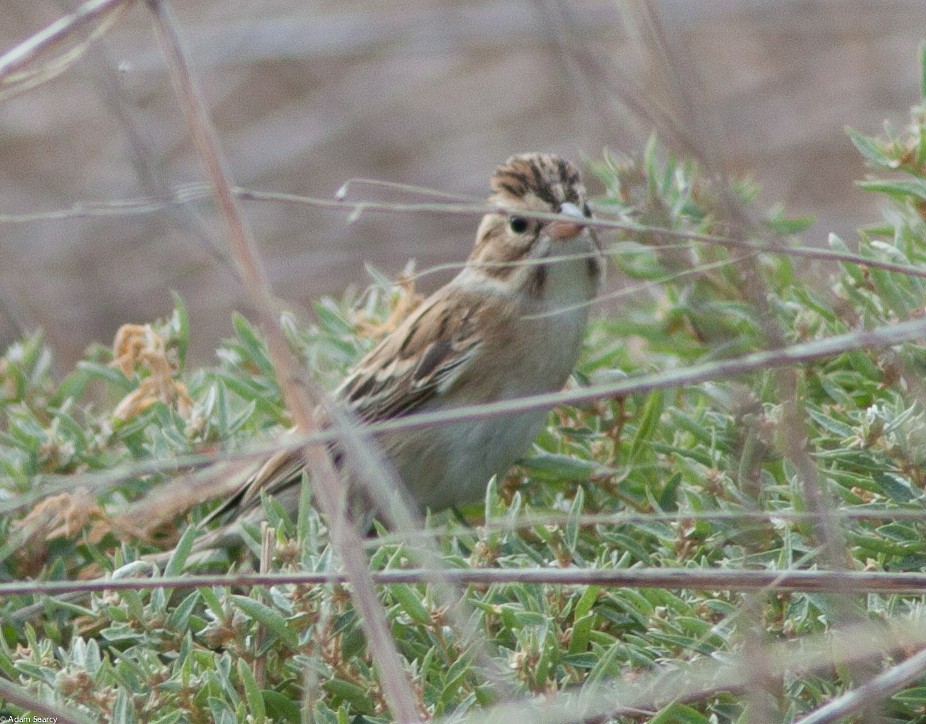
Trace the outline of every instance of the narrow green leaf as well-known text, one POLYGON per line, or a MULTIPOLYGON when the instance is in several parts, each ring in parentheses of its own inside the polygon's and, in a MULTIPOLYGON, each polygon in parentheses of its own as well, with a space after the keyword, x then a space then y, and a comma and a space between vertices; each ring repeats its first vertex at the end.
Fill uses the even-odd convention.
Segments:
POLYGON ((188 525, 184 531, 176 546, 172 552, 169 560, 164 569, 164 576, 169 577, 177 576, 182 573, 187 559, 193 547, 198 532, 196 525, 188 525))
POLYGON ((388 587, 389 593, 396 601, 404 612, 415 622, 427 626, 430 622, 430 615, 427 609, 423 604, 421 600, 421 595, 416 589, 409 585, 405 584, 396 584, 388 587))
POLYGON ((808 415, 826 431, 844 440, 850 439, 854 437, 855 433, 852 427, 836 420, 832 417, 815 408, 808 406, 806 409, 808 415))
POLYGON ((577 618, 572 628, 568 649, 568 654, 573 655, 584 652, 588 648, 590 635, 595 619, 597 618, 595 614, 590 613, 580 618, 577 618))
POLYGON ((874 479, 888 498, 895 501, 904 503, 912 501, 919 495, 919 491, 912 485, 910 481, 898 474, 886 471, 883 472, 879 471, 874 474, 874 479))
POLYGON ((524 468, 529 471, 532 479, 556 482, 580 480, 586 480, 605 469, 594 460, 587 460, 569 455, 549 453, 537 453, 523 459, 521 463, 524 468))
POLYGON ((184 631, 188 629, 190 616, 193 610, 200 600, 201 596, 199 590, 194 590, 171 612, 167 620, 166 628, 173 631, 184 631))
POLYGON ((575 612, 575 619, 577 620, 587 615, 591 610, 598 599, 599 592, 601 587, 596 585, 591 585, 586 587, 579 600, 576 605, 575 612))
POLYGON ((87 372, 78 368, 67 375, 58 388, 49 399, 49 405, 56 408, 61 406, 68 400, 80 400, 89 381, 89 376, 87 372))
MULTIPOLYGON (((895 700, 907 702, 921 708, 926 707, 926 686, 916 686, 894 694, 892 698, 895 700)), ((923 48, 926 48, 926 44, 924 44, 923 48)))
POLYGON ((232 595, 231 599, 247 614, 262 624, 273 633, 289 648, 294 651, 298 649, 298 635, 288 624, 282 615, 274 609, 256 600, 240 595, 232 595))
POLYGON ((649 720, 650 724, 707 724, 712 721, 696 710, 688 706, 678 703, 674 703, 665 708, 654 717, 649 720))
POLYGON ((301 720, 301 714, 299 704, 288 697, 276 691, 264 689, 262 692, 266 713, 274 722, 280 721, 284 721, 288 724, 298 724, 301 720))
POLYGON ((810 215, 792 218, 779 217, 767 219, 765 222, 766 226, 779 235, 786 236, 797 235, 807 230, 812 227, 816 220, 814 216, 810 215))
POLYGON ((205 603, 209 608, 217 617, 224 618, 224 612, 222 603, 217 592, 222 589, 205 588, 199 589, 200 593, 205 603))
POLYGON ((266 712, 262 693, 254 676, 248 664, 243 658, 239 658, 237 663, 238 675, 244 689, 245 697, 250 713, 249 720, 253 720, 257 724, 261 724, 266 718, 266 712))
POLYGON ((542 688, 549 684, 551 675, 557 662, 559 651, 559 646, 552 640, 552 636, 548 636, 545 640, 540 642, 541 650, 541 654, 534 668, 534 679, 535 685, 542 688))
POLYGON ((366 689, 351 682, 348 682, 341 679, 331 679, 322 683, 322 688, 331 694, 348 703, 361 714, 372 714, 374 711, 373 703, 366 689))
POLYGON ((171 293, 174 305, 174 311, 173 320, 175 323, 177 335, 177 347, 180 370, 185 369, 187 351, 189 344, 189 316, 187 308, 183 299, 180 294, 175 291, 171 293))
POLYGON ((664 408, 664 396, 661 390, 650 394, 647 398, 637 431, 633 439, 629 455, 629 462, 638 461, 641 452, 649 448, 651 438, 658 425, 659 420, 664 408))
POLYGON ((243 315, 236 313, 233 317, 233 326, 237 335, 249 357, 257 366, 263 374, 272 379, 274 375, 274 370, 263 341, 254 327, 243 315))
POLYGON ((874 179, 856 182, 858 186, 865 190, 883 193, 899 200, 905 200, 909 199, 920 200, 926 199, 926 180, 896 180, 874 179))
POLYGON ((565 542, 570 554, 575 555, 577 549, 578 539, 580 528, 579 521, 584 511, 584 502, 585 496, 583 487, 579 487, 570 508, 569 514, 565 530, 565 542))
POLYGON ((121 372, 112 367, 94 362, 84 360, 77 363, 77 369, 92 377, 96 377, 102 379, 107 382, 126 392, 133 390, 136 386, 135 382, 126 378, 121 372))
POLYGON ((866 160, 876 167, 891 169, 896 169, 900 163, 893 159, 886 154, 876 139, 865 135, 846 125, 845 131, 853 144, 866 160))
POLYGON ((664 487, 659 497, 659 505, 662 510, 667 512, 676 511, 678 508, 678 494, 682 479, 682 474, 679 472, 675 472, 669 478, 664 487))
POLYGON ((119 688, 115 704, 112 710, 112 721, 129 724, 137 721, 135 710, 131 698, 127 689, 119 688))

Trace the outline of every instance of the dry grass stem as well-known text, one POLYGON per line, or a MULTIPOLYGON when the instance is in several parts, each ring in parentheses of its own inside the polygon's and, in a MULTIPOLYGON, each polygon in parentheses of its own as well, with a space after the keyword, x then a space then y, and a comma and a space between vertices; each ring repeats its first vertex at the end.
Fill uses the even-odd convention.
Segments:
MULTIPOLYGON (((689 569, 607 569, 557 568, 497 569, 446 569, 437 573, 427 569, 394 569, 368 572, 370 580, 377 585, 430 583, 436 579, 458 585, 530 584, 535 585, 624 587, 631 588, 658 588, 709 591, 837 593, 846 590, 862 593, 925 595, 926 591, 926 573, 897 573, 858 571, 796 570, 786 571, 689 569)), ((242 573, 225 575, 190 575, 149 579, 103 579, 83 581, 25 581, 0 584, 0 597, 19 595, 54 595, 73 592, 94 592, 107 590, 186 589, 210 586, 236 587, 298 584, 351 583, 347 574, 317 573, 242 573)))
MULTIPOLYGON (((751 686, 761 686, 764 682, 750 678, 751 667, 744 659, 747 654, 725 656, 720 660, 708 657, 696 657, 681 668, 666 666, 629 681, 612 679, 584 687, 579 692, 563 691, 539 700, 498 705, 466 720, 483 724, 506 724, 512 721, 547 724, 572 722, 646 713, 672 702, 697 701, 721 692, 741 692, 751 686)), ((926 630, 920 625, 893 620, 886 626, 864 623, 847 626, 829 634, 810 636, 791 642, 765 645, 762 652, 765 661, 764 672, 777 679, 787 676, 804 676, 832 666, 852 666, 907 648, 926 644, 926 630)))
MULTIPOLYGON (((658 238, 677 239, 742 249, 755 253, 781 254, 792 257, 826 262, 852 264, 863 268, 880 269, 919 278, 926 278, 926 270, 907 264, 891 262, 825 248, 786 244, 762 231, 754 235, 754 240, 714 234, 702 234, 621 220, 611 220, 600 216, 586 223, 595 229, 620 232, 628 236, 654 236, 658 238)), ((174 187, 170 198, 141 197, 101 202, 79 202, 65 209, 18 214, 0 212, 0 224, 24 224, 48 221, 146 215, 210 199, 213 193, 205 184, 193 183, 174 187)), ((376 201, 352 201, 317 198, 300 195, 234 187, 231 194, 240 201, 294 204, 320 208, 348 210, 355 219, 364 212, 393 213, 455 214, 479 217, 499 209, 483 203, 407 203, 376 201)), ((542 212, 523 212, 524 216, 552 220, 560 217, 542 212)), ((456 263, 435 267, 436 271, 460 267, 456 263)), ((430 272, 422 271, 416 277, 430 272)))
POLYGON ((62 17, 39 32, 0 55, 0 101, 32 89, 64 72, 80 59, 92 43, 111 29, 130 5, 133 0, 88 0, 71 13, 62 17), (58 47, 66 41, 71 41, 74 34, 94 22, 98 23, 83 40, 72 44, 61 51, 58 47), (41 56, 56 50, 58 55, 42 64, 38 62, 41 56))
POLYGON ((870 707, 873 702, 881 701, 921 679, 926 669, 926 649, 922 649, 902 662, 891 667, 886 671, 872 678, 850 691, 816 710, 809 715, 798 720, 798 724, 829 724, 856 715, 870 707))
MULTIPOLYGON (((298 429, 310 433, 318 428, 310 402, 299 382, 302 378, 277 320, 277 308, 250 232, 237 207, 230 179, 215 131, 210 122, 206 106, 188 63, 169 5, 162 0, 148 0, 158 35, 171 69, 171 76, 222 217, 226 223, 229 243, 244 286, 257 310, 281 391, 298 429)), ((306 461, 316 483, 316 498, 329 519, 333 542, 340 555, 352 587, 352 593, 369 640, 369 652, 377 663, 385 696, 391 711, 399 722, 419 721, 415 697, 408 682, 381 606, 372 585, 358 534, 339 511, 341 504, 340 486, 330 459, 324 449, 312 445, 305 452, 306 461)))

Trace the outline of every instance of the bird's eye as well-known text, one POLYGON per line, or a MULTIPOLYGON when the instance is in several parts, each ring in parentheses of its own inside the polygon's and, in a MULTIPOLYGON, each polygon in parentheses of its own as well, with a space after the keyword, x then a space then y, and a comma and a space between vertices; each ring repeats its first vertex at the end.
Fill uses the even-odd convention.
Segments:
POLYGON ((589 204, 585 202, 582 207, 582 211, 585 217, 590 218, 591 218, 592 214, 589 204))
POLYGON ((517 234, 521 234, 528 230, 529 226, 529 221, 525 217, 515 216, 511 216, 509 220, 509 226, 512 231, 517 234))

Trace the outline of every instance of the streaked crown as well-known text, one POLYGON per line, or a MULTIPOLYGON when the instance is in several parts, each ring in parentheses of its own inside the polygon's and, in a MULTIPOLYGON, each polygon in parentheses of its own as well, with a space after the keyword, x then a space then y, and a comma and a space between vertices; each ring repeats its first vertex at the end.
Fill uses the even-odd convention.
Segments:
POLYGON ((570 162, 557 156, 539 153, 525 153, 512 156, 503 164, 498 167, 491 180, 491 185, 494 192, 492 199, 504 207, 506 201, 530 202, 533 197, 547 205, 551 211, 557 212, 563 203, 569 202, 581 207, 585 199, 585 191, 578 168, 570 162))

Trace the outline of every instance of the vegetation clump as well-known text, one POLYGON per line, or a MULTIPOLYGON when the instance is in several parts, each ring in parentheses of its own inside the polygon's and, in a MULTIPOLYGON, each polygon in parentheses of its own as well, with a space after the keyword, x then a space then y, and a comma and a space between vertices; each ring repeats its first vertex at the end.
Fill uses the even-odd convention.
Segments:
MULTIPOLYGON (((512 572, 508 582, 468 585, 455 612, 428 582, 383 584, 380 595, 423 716, 460 718, 515 695, 537 704, 652 680, 652 675, 741 656, 758 667, 762 648, 850 625, 921 623, 922 596, 878 593, 669 589, 522 583, 517 574, 526 568, 744 570, 840 569, 876 572, 920 571, 926 564, 923 492, 926 485, 926 345, 921 337, 886 346, 867 346, 865 334, 923 317, 926 258, 926 109, 916 107, 909 129, 874 138, 849 130, 852 141, 879 175, 860 184, 886 198, 884 217, 847 242, 831 234, 828 250, 802 246, 798 240, 811 222, 774 213, 756 223, 755 187, 740 180, 728 185, 706 175, 694 160, 676 158, 653 140, 635 160, 606 155, 590 165, 606 189, 595 205, 597 217, 622 225, 609 250, 624 280, 590 328, 574 388, 698 368, 700 381, 557 408, 530 455, 504 479, 492 482, 482 506, 431 519, 425 532, 447 569, 499 569, 512 572), (809 345, 841 335, 850 341, 841 352, 786 368, 777 361, 731 375, 727 363, 753 353, 809 345), (796 260, 815 257, 814 267, 796 272, 796 260)), ((185 570, 189 534, 165 568, 142 557, 177 540, 182 520, 203 518, 211 505, 192 498, 161 500, 158 508, 137 508, 171 481, 207 479, 210 460, 241 457, 279 434, 289 424, 265 345, 250 323, 240 316, 214 367, 186 369, 185 351, 191 333, 181 299, 167 320, 122 328, 113 350, 95 346, 64 380, 51 373, 51 354, 38 333, 11 346, 0 360, 0 581, 66 581, 79 576, 173 576, 185 570)), ((340 582, 313 585, 163 587, 97 593, 79 602, 31 593, 0 597, 0 671, 7 684, 46 706, 98 721, 390 721, 357 616, 340 582)), ((666 721, 744 721, 759 707, 786 721, 821 706, 859 683, 857 662, 811 666, 797 653, 779 665, 775 659, 758 694, 719 667, 715 685, 657 691, 622 715, 620 697, 609 699, 611 716, 666 721)), ((318 302, 311 325, 283 319, 290 342, 317 381, 331 388, 415 292, 408 280, 397 286, 377 274, 368 293, 318 302)), ((274 546, 263 562, 269 571, 329 573, 339 569, 322 521, 310 505, 293 521, 264 500, 274 546)), ((394 571, 421 565, 409 543, 380 529, 367 543, 371 570, 394 571)), ((890 716, 909 721, 926 711, 923 681, 898 689, 883 705, 890 716)), ((865 663, 887 668, 904 652, 885 649, 865 663)), ((0 709, 19 716, 30 711, 10 698, 0 709)))

